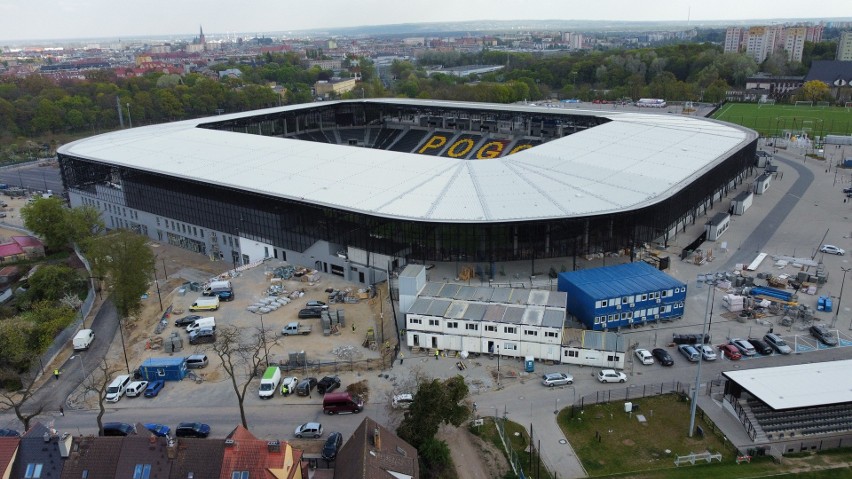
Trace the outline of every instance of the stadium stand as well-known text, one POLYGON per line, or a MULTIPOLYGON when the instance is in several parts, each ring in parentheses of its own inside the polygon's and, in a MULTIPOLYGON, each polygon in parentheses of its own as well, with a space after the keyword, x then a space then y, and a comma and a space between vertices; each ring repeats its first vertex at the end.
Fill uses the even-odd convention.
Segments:
POLYGON ((402 152, 412 152, 423 139, 429 131, 417 129, 411 129, 404 134, 392 145, 387 150, 402 152))

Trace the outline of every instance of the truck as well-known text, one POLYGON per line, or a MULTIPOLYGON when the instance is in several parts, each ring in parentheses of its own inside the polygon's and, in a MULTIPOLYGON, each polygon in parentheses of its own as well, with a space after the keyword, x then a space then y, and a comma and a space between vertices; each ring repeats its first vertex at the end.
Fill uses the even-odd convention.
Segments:
POLYGON ((276 366, 270 366, 265 371, 260 383, 259 390, 259 397, 263 399, 271 398, 274 394, 278 386, 281 379, 281 375, 280 368, 276 366))
POLYGON ((189 333, 193 331, 199 330, 203 328, 215 330, 216 328, 215 321, 214 317, 205 317, 203 318, 197 319, 190 324, 186 327, 186 331, 189 333))
POLYGON ((298 322, 289 322, 281 331, 282 336, 297 335, 307 335, 311 333, 312 327, 311 325, 303 325, 298 322))

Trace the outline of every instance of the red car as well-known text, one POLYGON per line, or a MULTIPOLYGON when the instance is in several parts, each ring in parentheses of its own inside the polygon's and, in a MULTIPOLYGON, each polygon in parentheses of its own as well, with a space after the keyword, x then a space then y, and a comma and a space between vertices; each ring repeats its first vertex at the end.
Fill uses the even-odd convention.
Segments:
POLYGON ((720 345, 719 348, 722 352, 725 358, 731 360, 739 360, 742 356, 738 349, 734 346, 730 344, 726 344, 724 345, 720 345))

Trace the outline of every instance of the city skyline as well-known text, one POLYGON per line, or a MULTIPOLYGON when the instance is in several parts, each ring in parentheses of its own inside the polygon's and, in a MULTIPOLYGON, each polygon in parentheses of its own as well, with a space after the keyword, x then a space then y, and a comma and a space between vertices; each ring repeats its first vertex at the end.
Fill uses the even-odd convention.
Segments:
POLYGON ((35 40, 62 40, 151 36, 184 36, 193 34, 202 25, 206 31, 221 34, 229 32, 262 34, 280 32, 407 24, 469 21, 539 21, 543 20, 636 22, 719 22, 768 21, 781 18, 841 18, 851 16, 847 3, 839 0, 822 2, 818 10, 802 11, 800 2, 785 0, 774 2, 772 9, 766 9, 765 4, 727 0, 697 3, 669 0, 656 1, 650 9, 644 4, 622 0, 606 0, 584 5, 582 10, 576 10, 576 4, 557 0, 513 0, 471 0, 462 3, 445 0, 410 2, 402 10, 398 3, 385 0, 366 0, 361 2, 325 1, 321 9, 308 8, 296 9, 282 2, 259 0, 250 4, 250 8, 234 9, 232 5, 219 0, 170 2, 152 0, 133 12, 115 9, 115 3, 102 0, 65 0, 60 2, 12 0, 0 0, 0 42, 35 40), (328 15, 316 14, 317 11, 333 13, 328 15))

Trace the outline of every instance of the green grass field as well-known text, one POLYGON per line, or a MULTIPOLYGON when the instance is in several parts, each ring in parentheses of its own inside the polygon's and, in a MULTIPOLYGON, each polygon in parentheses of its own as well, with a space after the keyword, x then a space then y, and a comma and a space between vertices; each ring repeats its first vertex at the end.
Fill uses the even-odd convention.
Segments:
POLYGON ((756 130, 763 136, 769 137, 782 136, 787 132, 797 135, 807 131, 811 138, 818 136, 823 137, 830 134, 839 135, 852 135, 852 108, 834 107, 809 107, 789 105, 764 105, 741 103, 728 103, 720 108, 712 117, 716 119, 741 125, 756 130))

